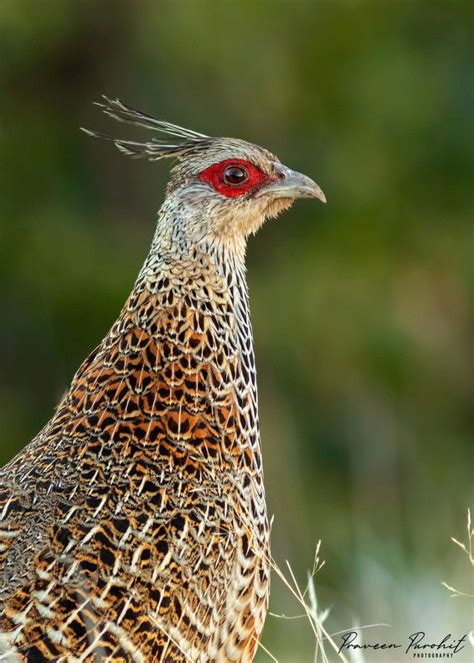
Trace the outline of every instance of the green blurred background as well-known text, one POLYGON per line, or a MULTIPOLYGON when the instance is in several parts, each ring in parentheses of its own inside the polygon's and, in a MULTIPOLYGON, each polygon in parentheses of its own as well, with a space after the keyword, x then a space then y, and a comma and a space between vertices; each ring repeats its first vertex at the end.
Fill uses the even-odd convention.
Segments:
MULTIPOLYGON (((320 607, 331 607, 328 631, 381 622, 393 625, 364 633, 367 642, 425 630, 431 638, 466 632, 472 617, 472 600, 450 597, 441 580, 473 594, 469 560, 449 539, 464 537, 467 508, 472 497, 472 423, 470 419, 469 320, 472 161, 469 92, 472 5, 454 0, 194 1, 1 0, 0 9, 0 278, 2 321, 0 325, 0 462, 6 462, 44 425, 80 362, 107 332, 130 289, 148 249, 169 166, 132 161, 78 131, 79 125, 134 136, 125 125, 113 125, 91 104, 105 92, 155 115, 209 134, 240 136, 268 147, 288 165, 313 177, 327 194, 328 205, 302 201, 277 221, 268 223, 249 244, 248 271, 259 377, 261 423, 269 512, 274 515, 272 552, 281 566, 287 558, 303 586, 319 538, 326 564, 315 580, 320 607)), ((312 661, 314 641, 308 622, 268 616, 263 642, 280 662, 312 661)), ((288 590, 274 577, 270 610, 290 616, 302 613, 288 590)), ((387 653, 366 655, 368 661, 399 660, 387 653)), ((258 661, 271 660, 261 651, 258 661)))

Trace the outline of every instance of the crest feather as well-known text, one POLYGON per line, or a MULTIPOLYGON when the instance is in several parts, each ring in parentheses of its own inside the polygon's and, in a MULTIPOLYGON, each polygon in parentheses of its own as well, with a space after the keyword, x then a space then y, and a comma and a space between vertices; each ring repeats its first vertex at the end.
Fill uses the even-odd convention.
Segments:
POLYGON ((147 158, 151 160, 157 160, 165 158, 178 158, 189 152, 208 145, 211 139, 210 137, 165 121, 158 120, 144 113, 124 104, 118 99, 113 100, 103 96, 104 102, 94 102, 106 114, 118 121, 139 126, 181 139, 177 141, 167 141, 154 138, 146 142, 140 142, 115 138, 109 135, 87 129, 81 128, 88 135, 113 142, 120 151, 134 158, 147 158))

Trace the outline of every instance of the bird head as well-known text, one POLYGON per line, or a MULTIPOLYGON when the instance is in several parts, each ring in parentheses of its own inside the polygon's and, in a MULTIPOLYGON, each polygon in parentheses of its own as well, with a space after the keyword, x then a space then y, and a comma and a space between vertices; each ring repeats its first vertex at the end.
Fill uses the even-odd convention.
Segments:
POLYGON ((266 219, 275 217, 299 198, 316 198, 326 203, 325 197, 319 186, 310 178, 283 165, 276 156, 264 148, 240 139, 207 136, 154 118, 114 100, 104 97, 104 102, 97 104, 110 116, 117 120, 145 127, 166 135, 168 139, 139 142, 119 139, 97 132, 83 129, 90 135, 112 141, 120 151, 134 158, 146 158, 150 160, 173 158, 177 161, 172 169, 165 202, 160 217, 161 224, 172 224, 170 229, 175 236, 222 243, 229 245, 243 243, 249 234, 256 232, 266 219))

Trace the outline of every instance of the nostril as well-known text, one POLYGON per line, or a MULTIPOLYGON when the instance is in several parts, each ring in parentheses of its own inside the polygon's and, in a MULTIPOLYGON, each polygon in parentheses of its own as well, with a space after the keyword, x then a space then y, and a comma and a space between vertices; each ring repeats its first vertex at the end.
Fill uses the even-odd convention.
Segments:
POLYGON ((278 180, 284 180, 286 176, 286 172, 282 166, 276 165, 274 167, 274 172, 278 180))

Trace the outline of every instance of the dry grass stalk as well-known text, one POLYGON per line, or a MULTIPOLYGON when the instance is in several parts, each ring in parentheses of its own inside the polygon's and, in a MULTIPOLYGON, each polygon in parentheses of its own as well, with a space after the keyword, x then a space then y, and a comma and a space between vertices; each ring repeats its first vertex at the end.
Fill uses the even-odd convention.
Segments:
MULTIPOLYGON (((473 551, 474 535, 474 530, 472 526, 471 513, 470 509, 468 507, 467 514, 467 543, 461 543, 458 539, 451 537, 452 542, 459 547, 467 556, 472 567, 474 567, 474 555, 473 551)), ((459 590, 445 582, 441 582, 442 585, 451 592, 451 597, 454 598, 465 597, 470 598, 474 598, 474 594, 470 594, 459 590)))

